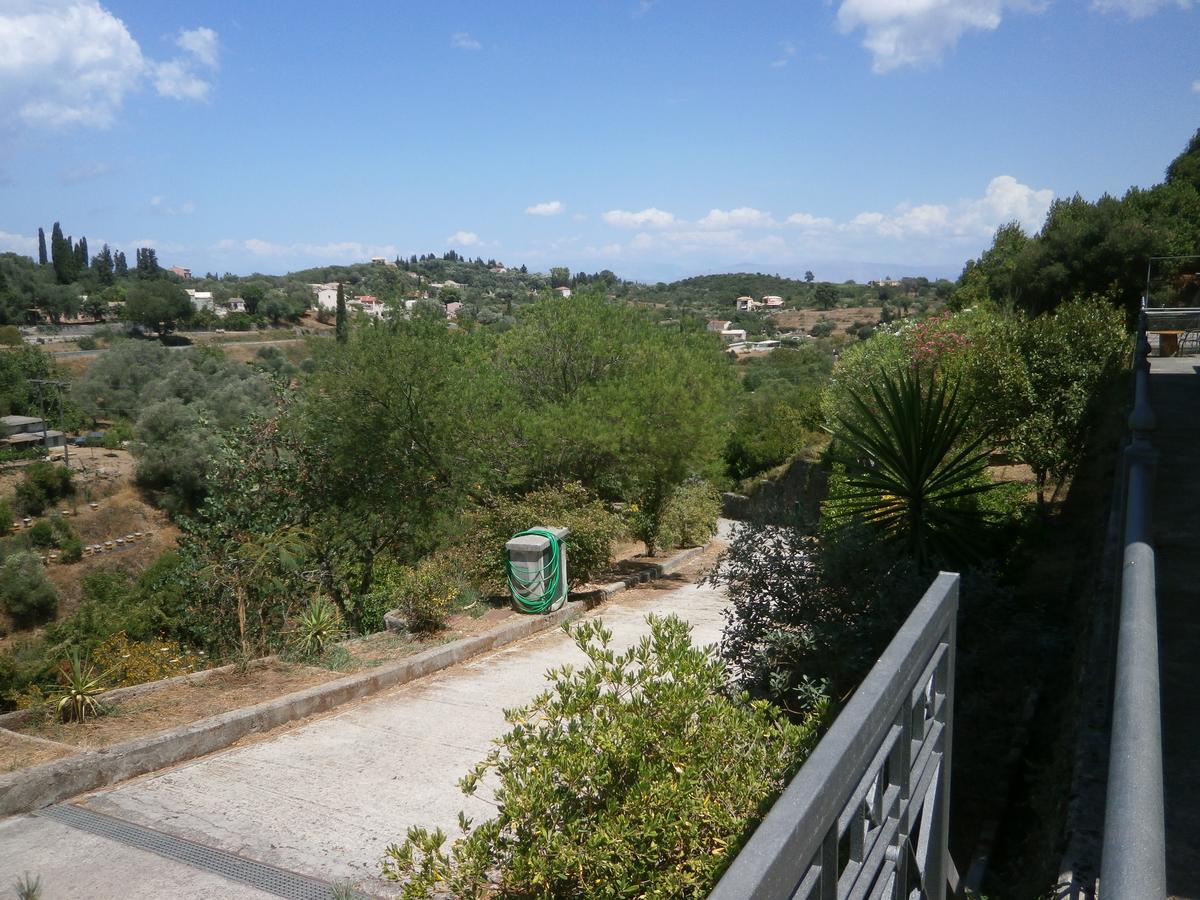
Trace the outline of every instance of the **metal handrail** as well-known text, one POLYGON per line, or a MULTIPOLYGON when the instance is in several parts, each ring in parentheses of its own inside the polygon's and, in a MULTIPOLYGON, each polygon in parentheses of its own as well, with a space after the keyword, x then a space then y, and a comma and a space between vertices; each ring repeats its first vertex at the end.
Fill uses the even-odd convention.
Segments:
POLYGON ((1143 306, 1134 353, 1134 406, 1129 418, 1132 439, 1125 453, 1126 477, 1124 544, 1112 713, 1112 729, 1099 894, 1106 900, 1145 900, 1166 897, 1166 865, 1156 587, 1152 516, 1157 455, 1149 441, 1156 422, 1149 400, 1149 344, 1146 336, 1147 316, 1143 306))
POLYGON ((953 867, 948 850, 949 785, 952 742, 955 641, 959 586, 958 573, 940 573, 815 749, 753 834, 711 894, 709 900, 786 900, 833 900, 846 897, 912 896, 943 900, 953 867))

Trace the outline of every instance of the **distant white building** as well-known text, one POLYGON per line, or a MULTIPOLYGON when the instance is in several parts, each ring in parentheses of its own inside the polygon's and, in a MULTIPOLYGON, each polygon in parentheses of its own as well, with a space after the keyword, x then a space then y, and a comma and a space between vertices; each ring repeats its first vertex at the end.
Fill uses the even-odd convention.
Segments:
POLYGON ((707 330, 710 332, 721 333, 728 329, 732 324, 732 322, 728 320, 709 320, 707 324, 707 330))
POLYGON ((350 309, 360 310, 369 316, 375 318, 383 318, 386 312, 386 305, 376 297, 371 295, 363 295, 347 302, 350 309))
POLYGON ((230 312, 246 313, 245 299, 241 297, 233 297, 228 300, 226 307, 229 313, 230 312))
POLYGON ((564 298, 568 298, 572 296, 572 289, 566 286, 554 287, 553 292, 559 296, 564 298))
POLYGON ((187 292, 194 308, 212 310, 214 307, 214 299, 212 291, 199 291, 187 288, 187 292))
POLYGON ((772 295, 763 296, 761 305, 767 308, 782 308, 784 305, 783 297, 772 295))
POLYGON ((720 335, 727 343, 740 342, 745 342, 747 337, 747 332, 743 329, 728 329, 721 330, 720 335))
POLYGON ((308 285, 313 292, 315 303, 318 309, 330 310, 331 311, 336 310, 338 283, 320 283, 308 285))
POLYGON ((752 311, 759 305, 752 297, 746 296, 741 296, 736 299, 736 308, 740 311, 752 311))

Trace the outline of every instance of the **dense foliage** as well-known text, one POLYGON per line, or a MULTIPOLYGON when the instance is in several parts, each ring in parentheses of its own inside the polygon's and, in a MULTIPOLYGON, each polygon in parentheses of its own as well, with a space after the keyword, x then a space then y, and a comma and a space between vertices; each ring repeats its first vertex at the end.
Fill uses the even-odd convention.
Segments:
POLYGON ((388 848, 383 874, 405 883, 404 897, 423 897, 442 889, 457 897, 704 897, 813 743, 817 720, 793 725, 764 702, 726 696, 724 667, 711 651, 692 645, 688 626, 676 617, 650 618, 650 634, 624 652, 611 647, 612 635, 598 619, 579 624, 571 632, 588 661, 584 667, 563 666, 548 673, 553 685, 524 707, 505 712, 511 727, 483 762, 460 783, 467 795, 488 794, 497 809, 495 817, 476 825, 462 819, 464 834, 447 847, 444 834, 413 827, 403 843, 388 848))

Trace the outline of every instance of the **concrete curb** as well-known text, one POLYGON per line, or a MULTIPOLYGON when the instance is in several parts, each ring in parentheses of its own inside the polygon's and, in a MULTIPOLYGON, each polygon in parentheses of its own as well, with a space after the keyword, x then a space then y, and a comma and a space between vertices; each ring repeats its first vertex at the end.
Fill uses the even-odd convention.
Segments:
MULTIPOLYGON (((544 616, 518 617, 481 634, 472 636, 384 665, 251 706, 233 710, 166 731, 95 750, 77 750, 73 755, 0 776, 0 816, 22 813, 228 747, 245 736, 270 729, 400 685, 579 618, 598 603, 636 584, 671 574, 706 549, 707 545, 685 550, 622 581, 579 595, 558 611, 544 616)), ((137 695, 163 684, 202 680, 230 666, 109 692, 108 697, 137 695)), ((28 711, 7 714, 4 719, 18 725, 28 711)))
POLYGON ((78 751, 75 755, 0 776, 0 816, 30 811, 80 794, 225 748, 245 736, 273 728, 416 679, 464 661, 472 657, 577 619, 585 612, 587 604, 575 601, 553 614, 509 621, 483 634, 472 636, 401 660, 252 706, 234 710, 163 732, 97 750, 78 751))
POLYGON ((625 579, 599 586, 593 590, 579 593, 579 596, 596 601, 604 601, 621 592, 634 586, 672 574, 680 569, 684 564, 705 551, 711 545, 711 541, 703 545, 683 550, 661 563, 651 565, 640 571, 632 574, 625 579))

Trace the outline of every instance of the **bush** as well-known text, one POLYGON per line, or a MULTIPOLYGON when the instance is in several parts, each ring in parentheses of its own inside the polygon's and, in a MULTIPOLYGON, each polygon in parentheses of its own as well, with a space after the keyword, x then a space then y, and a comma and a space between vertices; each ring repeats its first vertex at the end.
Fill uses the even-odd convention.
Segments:
POLYGON ((40 624, 54 617, 57 611, 58 599, 55 589, 46 577, 43 566, 35 553, 19 552, 11 555, 0 570, 0 599, 11 618, 18 626, 29 627, 40 624))
POLYGON ((163 639, 144 641, 132 640, 122 631, 109 637, 97 646, 91 655, 91 660, 99 670, 109 672, 108 682, 111 687, 130 686, 185 674, 205 668, 204 655, 186 648, 174 641, 163 639))
POLYGON ((83 542, 77 537, 71 537, 60 544, 60 560, 65 563, 69 563, 76 562, 82 559, 83 551, 83 542))
POLYGON ((89 351, 97 349, 98 344, 94 337, 86 336, 79 339, 77 343, 79 350, 89 351))
POLYGON ((33 546, 42 549, 48 549, 56 546, 56 541, 54 531, 50 523, 45 520, 39 520, 28 530, 28 536, 33 546))
POLYGON ((514 534, 539 525, 570 528, 567 540, 568 572, 571 587, 586 583, 610 566, 613 544, 626 533, 621 519, 577 482, 557 487, 538 490, 516 499, 504 498, 496 500, 491 507, 478 509, 468 516, 465 533, 448 551, 468 583, 485 596, 507 596, 505 544, 514 534))
POLYGON ((472 796, 484 777, 493 786, 496 817, 473 827, 462 817, 465 834, 446 850, 443 833, 414 827, 402 844, 389 846, 383 865, 384 877, 407 882, 404 897, 424 897, 443 890, 460 897, 509 896, 534 897, 705 897, 815 742, 818 719, 794 725, 766 703, 726 695, 724 665, 708 650, 693 646, 688 625, 676 617, 651 617, 648 639, 619 654, 610 649, 611 633, 596 619, 576 626, 570 632, 590 663, 550 670, 553 686, 524 707, 504 713, 512 727, 486 759, 459 783, 472 796))
POLYGON ((454 574, 446 558, 434 555, 424 558, 415 567, 383 564, 377 576, 378 583, 374 593, 377 601, 372 606, 397 610, 411 632, 433 631, 443 627, 453 604, 461 592, 462 586, 460 577, 454 574))
POLYGON ((684 484, 675 490, 666 504, 655 543, 661 549, 699 546, 707 542, 715 533, 721 509, 720 496, 712 485, 704 481, 695 481, 684 484))
POLYGON ((23 338, 18 328, 13 325, 0 326, 0 345, 20 347, 23 343, 23 338))
POLYGON ((50 505, 63 498, 73 495, 75 490, 71 472, 63 466, 57 466, 45 461, 34 463, 25 469, 22 481, 16 486, 16 508, 23 515, 38 515, 50 505))
POLYGON ((824 695, 843 696, 856 686, 929 584, 910 559, 874 539, 870 531, 846 528, 821 540, 793 527, 762 526, 746 523, 736 527, 732 541, 708 577, 709 582, 726 587, 730 603, 720 651, 741 687, 795 708, 808 709, 824 695))

